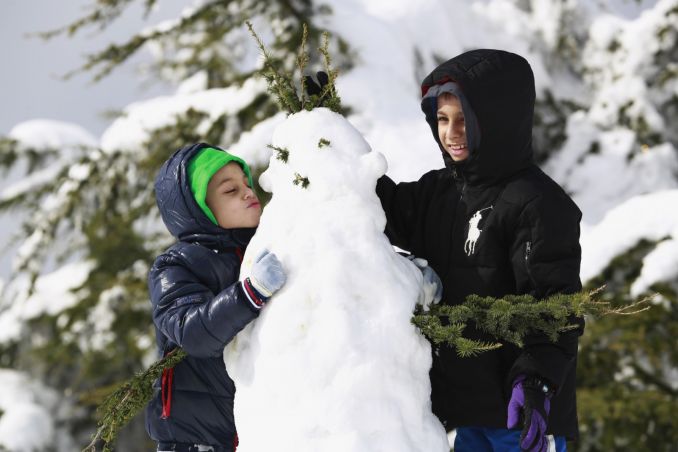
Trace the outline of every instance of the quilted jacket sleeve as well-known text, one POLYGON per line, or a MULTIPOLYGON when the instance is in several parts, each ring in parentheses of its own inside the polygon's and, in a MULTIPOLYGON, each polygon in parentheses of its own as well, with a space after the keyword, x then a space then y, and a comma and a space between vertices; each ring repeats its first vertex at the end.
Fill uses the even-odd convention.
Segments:
MULTIPOLYGON (((513 269, 518 293, 529 294, 539 299, 558 293, 574 293, 582 289, 579 277, 581 254, 579 242, 579 223, 581 216, 579 209, 569 199, 559 198, 555 200, 539 197, 527 203, 520 215, 511 248, 513 269)), ((584 331, 584 318, 571 317, 570 322, 579 326, 560 335, 557 342, 552 342, 544 335, 532 335, 526 338, 523 352, 514 364, 509 375, 509 385, 518 374, 537 374, 547 379, 559 389, 568 371, 575 361, 578 345, 578 338, 584 331)))
POLYGON ((226 268, 224 279, 234 282, 216 294, 211 291, 192 269, 195 268, 181 252, 170 250, 157 258, 149 273, 148 283, 151 297, 153 320, 157 328, 167 337, 182 348, 190 355, 203 358, 220 355, 228 342, 251 321, 258 316, 258 311, 249 303, 237 278, 238 267, 235 259, 230 267, 226 268))
POLYGON ((424 217, 423 213, 428 203, 424 194, 431 189, 434 183, 435 170, 425 174, 417 181, 396 183, 387 176, 382 176, 377 182, 376 191, 386 216, 387 222, 385 233, 392 244, 406 250, 411 250, 413 235, 417 225, 424 217))

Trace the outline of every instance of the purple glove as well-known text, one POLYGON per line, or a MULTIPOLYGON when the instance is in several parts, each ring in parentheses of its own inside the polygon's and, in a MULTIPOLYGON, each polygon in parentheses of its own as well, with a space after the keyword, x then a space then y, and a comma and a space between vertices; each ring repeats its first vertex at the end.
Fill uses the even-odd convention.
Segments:
POLYGON ((520 438, 520 446, 522 450, 530 452, 548 452, 548 442, 546 436, 546 431, 551 398, 553 394, 553 390, 540 377, 520 375, 514 380, 511 398, 508 405, 508 415, 507 428, 511 429, 517 427, 520 421, 522 412, 524 420, 523 428, 520 438))

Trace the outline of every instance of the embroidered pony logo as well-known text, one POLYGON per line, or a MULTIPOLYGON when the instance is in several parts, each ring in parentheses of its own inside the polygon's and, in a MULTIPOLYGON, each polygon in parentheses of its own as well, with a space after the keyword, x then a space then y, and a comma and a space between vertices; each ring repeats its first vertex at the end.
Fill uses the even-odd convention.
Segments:
POLYGON ((482 231, 478 226, 482 218, 482 212, 493 208, 493 206, 490 206, 483 209, 476 211, 469 221, 469 226, 467 238, 464 245, 464 250, 467 256, 471 256, 475 251, 476 242, 479 238, 482 231))

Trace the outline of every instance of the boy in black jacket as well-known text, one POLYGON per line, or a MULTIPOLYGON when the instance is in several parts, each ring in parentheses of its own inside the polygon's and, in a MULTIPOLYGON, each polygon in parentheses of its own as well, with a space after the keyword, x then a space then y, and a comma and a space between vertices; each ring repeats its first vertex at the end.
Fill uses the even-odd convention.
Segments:
POLYGON ((164 372, 154 397, 146 408, 146 425, 149 436, 158 443, 158 451, 196 452, 206 450, 217 452, 233 452, 237 444, 237 436, 233 417, 234 384, 227 374, 222 355, 225 345, 250 322, 255 319, 268 298, 285 284, 285 274, 275 254, 264 252, 256 258, 249 277, 238 280, 243 253, 259 222, 261 206, 254 192, 249 168, 243 160, 218 148, 202 143, 184 147, 173 154, 163 165, 157 176, 155 184, 157 203, 165 225, 178 241, 156 259, 149 273, 148 280, 159 355, 164 355, 179 346, 189 355, 174 368, 164 372))
MULTIPOLYGON (((530 294, 538 298, 581 290, 579 231, 581 212, 565 192, 533 163, 531 141, 535 91, 533 74, 527 61, 518 55, 498 50, 474 50, 458 56, 438 66, 422 83, 422 109, 443 154, 446 168, 427 172, 419 181, 396 184, 387 177, 380 178, 376 189, 387 216, 387 235, 393 244, 427 260, 443 281, 443 303, 460 304, 471 294, 499 297, 509 294, 530 294)), ((431 373, 433 410, 449 431, 456 428, 455 452, 519 451, 545 452, 553 441, 558 451, 565 451, 565 439, 578 436, 575 391, 575 374, 578 337, 583 332, 583 321, 579 318, 580 328, 563 333, 556 344, 539 335, 526 338, 524 350, 510 344, 473 358, 459 358, 451 348, 442 346, 435 351, 431 373)), ((469 327, 465 333, 475 339, 492 340, 469 327)))

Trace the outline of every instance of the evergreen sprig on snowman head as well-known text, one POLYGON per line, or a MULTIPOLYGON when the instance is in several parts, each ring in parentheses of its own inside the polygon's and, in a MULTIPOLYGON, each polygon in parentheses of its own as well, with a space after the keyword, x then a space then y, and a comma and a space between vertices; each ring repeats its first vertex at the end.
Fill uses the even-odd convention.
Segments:
MULTIPOLYGON (((299 86, 295 82, 293 73, 286 72, 270 55, 259 37, 254 30, 252 24, 248 21, 246 23, 258 46, 264 58, 264 65, 261 72, 267 82, 269 91, 276 99, 281 109, 289 114, 293 114, 303 111, 308 111, 318 108, 323 107, 340 114, 344 113, 335 86, 337 71, 332 69, 329 48, 329 34, 324 31, 322 45, 318 50, 322 56, 325 72, 317 72, 317 81, 310 76, 305 76, 304 72, 310 60, 306 47, 308 35, 308 28, 304 23, 302 34, 300 49, 296 59, 300 80, 299 86)), ((286 164, 289 157, 289 149, 272 145, 268 146, 276 152, 276 158, 286 164)), ((306 189, 310 183, 309 178, 296 173, 292 183, 296 186, 306 189)), ((330 141, 325 138, 321 138, 318 143, 318 149, 331 145, 330 141)))
POLYGON ((264 66, 261 72, 268 84, 269 92, 274 95, 282 110, 292 114, 305 110, 309 111, 315 108, 324 107, 338 113, 343 113, 340 100, 335 87, 335 82, 338 72, 331 67, 331 58, 329 52, 329 32, 323 32, 323 40, 321 46, 318 50, 322 55, 325 73, 318 73, 318 84, 309 76, 303 76, 310 59, 306 47, 308 35, 308 28, 304 23, 300 49, 296 60, 300 78, 299 86, 294 81, 294 74, 287 73, 268 52, 261 40, 254 30, 252 24, 248 21, 246 23, 250 32, 257 42, 258 46, 264 57, 264 66), (309 84, 313 85, 309 90, 309 84))

